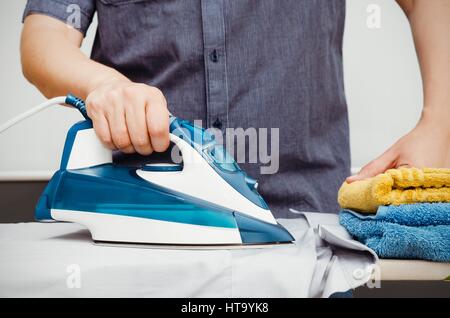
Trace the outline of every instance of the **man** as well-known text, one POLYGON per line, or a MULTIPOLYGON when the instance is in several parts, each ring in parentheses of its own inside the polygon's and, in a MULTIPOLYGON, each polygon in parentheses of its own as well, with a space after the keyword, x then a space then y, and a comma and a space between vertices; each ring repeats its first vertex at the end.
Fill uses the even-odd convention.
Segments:
MULTIPOLYGON (((88 112, 98 136, 106 146, 127 153, 136 152, 145 155, 166 150, 169 145, 168 130, 168 109, 178 117, 190 120, 201 119, 206 127, 214 127, 223 131, 228 127, 279 128, 279 168, 277 173, 259 175, 259 164, 242 164, 244 170, 259 180, 259 191, 268 202, 277 217, 293 217, 288 211, 289 206, 299 210, 330 212, 337 211, 336 194, 339 186, 350 173, 348 123, 342 71, 342 42, 345 14, 345 1, 341 0, 189 0, 29 0, 25 10, 21 52, 24 74, 47 98, 71 92, 86 100, 88 112), (82 54, 79 47, 95 12, 98 16, 98 28, 91 59, 82 54), (79 28, 69 28, 64 24, 78 7, 81 18, 79 28)), ((424 85, 424 105, 422 117, 416 127, 378 158, 367 165, 356 175, 348 178, 348 182, 372 176, 394 167, 409 166, 450 167, 450 0, 398 0, 410 21, 420 62, 424 85)))

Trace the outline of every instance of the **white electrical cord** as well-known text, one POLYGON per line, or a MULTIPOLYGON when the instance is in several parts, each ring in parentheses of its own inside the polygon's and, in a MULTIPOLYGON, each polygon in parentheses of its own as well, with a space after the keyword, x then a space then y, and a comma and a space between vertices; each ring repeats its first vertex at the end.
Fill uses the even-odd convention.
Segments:
POLYGON ((51 106, 55 105, 64 104, 66 99, 66 96, 63 96, 59 97, 53 98, 41 104, 36 106, 25 112, 13 118, 7 122, 1 125, 0 126, 0 133, 2 133, 11 127, 25 119, 51 106))

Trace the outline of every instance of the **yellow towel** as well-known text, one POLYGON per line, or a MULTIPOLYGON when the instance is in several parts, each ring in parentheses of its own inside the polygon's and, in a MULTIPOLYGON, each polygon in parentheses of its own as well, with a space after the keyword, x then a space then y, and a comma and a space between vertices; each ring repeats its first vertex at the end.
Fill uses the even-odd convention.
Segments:
POLYGON ((407 203, 434 202, 450 202, 450 169, 424 168, 425 169, 409 168, 402 168, 398 169, 391 169, 372 178, 354 182, 349 184, 344 182, 338 193, 338 201, 341 207, 367 213, 376 212, 379 205, 397 205, 407 203))

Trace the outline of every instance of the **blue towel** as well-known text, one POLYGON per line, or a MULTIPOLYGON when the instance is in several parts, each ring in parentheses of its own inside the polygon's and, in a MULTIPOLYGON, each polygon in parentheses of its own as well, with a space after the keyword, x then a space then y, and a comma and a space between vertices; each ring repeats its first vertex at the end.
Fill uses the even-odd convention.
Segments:
POLYGON ((376 215, 362 215, 350 210, 342 210, 340 214, 340 222, 355 238, 375 251, 380 258, 419 259, 442 262, 450 262, 450 203, 422 203, 420 204, 406 204, 395 206, 380 206, 376 215))

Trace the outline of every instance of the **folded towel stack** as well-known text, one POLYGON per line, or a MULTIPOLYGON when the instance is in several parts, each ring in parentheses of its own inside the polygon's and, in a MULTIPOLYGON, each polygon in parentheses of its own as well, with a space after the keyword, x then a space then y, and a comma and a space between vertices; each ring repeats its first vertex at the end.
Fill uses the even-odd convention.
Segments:
POLYGON ((389 170, 384 173, 369 179, 354 182, 350 184, 344 183, 339 191, 338 201, 343 209, 340 216, 341 224, 357 239, 370 247, 382 258, 422 259, 426 260, 446 262, 450 262, 450 169, 428 169, 403 168, 389 170), (358 213, 373 213, 377 215, 363 215, 358 213))
POLYGON ((376 215, 364 215, 348 210, 341 211, 340 222, 352 236, 375 251, 380 258, 417 259, 444 262, 450 262, 450 203, 422 203, 420 204, 412 204, 384 206, 380 206, 376 215))

